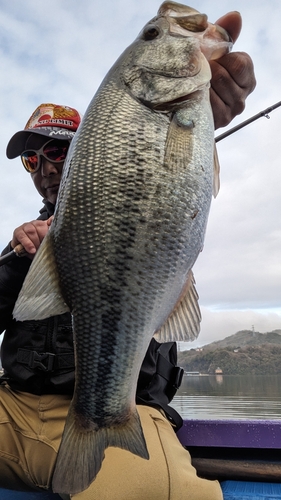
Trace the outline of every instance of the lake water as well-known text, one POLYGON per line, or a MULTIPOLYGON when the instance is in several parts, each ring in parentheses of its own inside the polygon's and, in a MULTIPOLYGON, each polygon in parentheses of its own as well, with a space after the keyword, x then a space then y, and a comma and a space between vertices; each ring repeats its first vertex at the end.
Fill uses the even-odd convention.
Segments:
POLYGON ((281 375, 264 376, 260 375, 236 376, 224 375, 202 376, 190 376, 184 375, 182 384, 171 404, 180 414, 185 419, 270 419, 281 419, 281 375))

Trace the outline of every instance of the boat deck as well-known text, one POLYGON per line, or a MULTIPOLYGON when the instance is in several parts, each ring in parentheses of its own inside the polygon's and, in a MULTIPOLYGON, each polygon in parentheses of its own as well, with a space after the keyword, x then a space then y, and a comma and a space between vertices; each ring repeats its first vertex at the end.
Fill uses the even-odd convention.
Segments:
POLYGON ((178 433, 179 440, 190 452, 193 464, 200 476, 210 479, 245 481, 281 482, 281 428, 280 421, 248 420, 185 420, 183 426, 178 433))
MULTIPOLYGON (((209 479, 218 479, 221 483, 224 500, 281 500, 281 426, 279 421, 245 420, 185 420, 183 426, 178 433, 179 441, 190 451, 192 462, 196 469, 199 476, 209 479)), ((19 492, 0 488, 0 500, 61 500, 60 496, 51 492, 19 492)))
MULTIPOLYGON (((281 484, 271 483, 250 482, 238 481, 233 481, 225 481, 221 483, 224 500, 277 500, 281 499, 281 484)), ((1 489, 0 487, 0 500, 62 500, 59 495, 49 492, 19 492, 11 490, 1 489)))

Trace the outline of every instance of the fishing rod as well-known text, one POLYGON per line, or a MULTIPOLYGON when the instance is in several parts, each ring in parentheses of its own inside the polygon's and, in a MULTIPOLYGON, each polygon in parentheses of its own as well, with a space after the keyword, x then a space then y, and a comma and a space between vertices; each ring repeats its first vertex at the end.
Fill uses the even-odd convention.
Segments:
MULTIPOLYGON (((234 127, 230 129, 224 133, 216 137, 215 140, 216 143, 232 134, 251 123, 256 120, 262 117, 270 118, 268 114, 281 105, 281 100, 275 104, 262 111, 257 114, 234 127)), ((25 251, 21 244, 20 244, 10 252, 5 255, 0 256, 0 266, 1 266, 12 260, 16 257, 20 257, 26 255, 25 251)))
POLYGON ((20 257, 26 255, 26 251, 25 250, 21 244, 18 244, 13 250, 2 256, 0 256, 0 266, 1 266, 12 260, 17 257, 20 257))
POLYGON ((262 117, 266 117, 268 119, 270 118, 269 113, 280 106, 281 106, 281 101, 280 101, 275 104, 262 111, 248 119, 234 127, 230 129, 224 133, 216 137, 215 140, 216 143, 232 134, 251 123, 256 120, 262 117))

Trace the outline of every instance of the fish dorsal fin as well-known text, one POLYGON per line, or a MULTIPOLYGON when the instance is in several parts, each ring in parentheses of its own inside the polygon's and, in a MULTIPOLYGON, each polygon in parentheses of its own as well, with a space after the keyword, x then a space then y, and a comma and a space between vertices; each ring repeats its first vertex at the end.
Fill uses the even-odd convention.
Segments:
POLYGON ((216 145, 214 145, 214 156, 213 183, 213 195, 215 199, 218 194, 220 186, 220 166, 217 151, 216 145))
POLYGON ((45 237, 33 261, 26 277, 14 308, 13 315, 15 319, 20 321, 31 320, 37 320, 69 312, 69 308, 65 303, 60 290, 58 273, 54 257, 50 233, 48 233, 45 237))
POLYGON ((192 271, 190 271, 186 287, 178 302, 170 315, 162 327, 155 333, 154 337, 160 342, 177 341, 194 341, 198 336, 200 329, 201 314, 198 302, 198 294, 195 287, 195 280, 192 271))

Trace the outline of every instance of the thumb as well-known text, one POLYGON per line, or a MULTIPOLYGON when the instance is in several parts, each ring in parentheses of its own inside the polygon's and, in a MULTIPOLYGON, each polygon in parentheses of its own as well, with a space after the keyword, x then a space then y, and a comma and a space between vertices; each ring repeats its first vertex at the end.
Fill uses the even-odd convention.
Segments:
POLYGON ((50 226, 51 226, 52 222, 54 218, 54 215, 52 215, 47 221, 47 225, 50 226))
POLYGON ((220 26, 226 30, 234 42, 237 40, 241 31, 242 25, 242 18, 239 12, 235 11, 226 14, 220 18, 214 23, 220 26))

